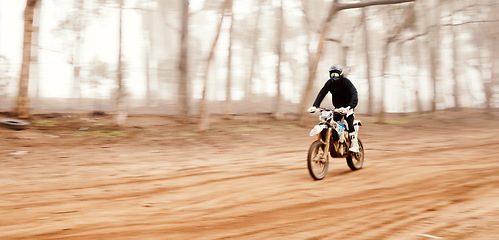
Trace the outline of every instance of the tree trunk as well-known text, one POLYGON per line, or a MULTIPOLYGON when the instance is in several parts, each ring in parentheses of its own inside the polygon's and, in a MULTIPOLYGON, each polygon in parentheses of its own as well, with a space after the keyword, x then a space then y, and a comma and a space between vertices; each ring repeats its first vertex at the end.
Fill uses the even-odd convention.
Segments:
POLYGON ((222 10, 221 17, 217 27, 217 32, 214 40, 212 44, 210 53, 208 58, 204 76, 202 96, 200 103, 200 118, 199 131, 205 131, 209 129, 209 114, 206 106, 207 99, 206 99, 208 84, 208 76, 211 62, 214 56, 219 37, 221 30, 225 14, 225 10, 227 7, 230 0, 225 0, 222 10))
POLYGON ((453 92, 454 106, 455 110, 459 110, 460 108, 460 96, 459 73, 458 68, 459 70, 459 64, 458 47, 459 45, 457 36, 459 31, 458 32, 457 26, 453 26, 452 29, 452 56, 453 60, 452 73, 452 77, 454 84, 453 88, 453 92))
POLYGON ((117 105, 116 124, 121 127, 125 122, 127 117, 126 106, 125 91, 123 83, 123 77, 122 54, 122 26, 123 4, 124 0, 120 0, 119 15, 119 45, 118 58, 117 81, 118 86, 117 95, 117 105))
POLYGON ((180 120, 184 122, 187 121, 189 110, 187 94, 188 70, 188 56, 189 34, 189 0, 183 0, 182 7, 181 37, 180 42, 180 55, 179 68, 180 74, 178 94, 178 105, 179 113, 180 120))
MULTIPOLYGON (((311 50, 311 44, 312 34, 313 34, 310 29, 312 29, 311 28, 306 14, 303 19, 303 25, 305 26, 304 29, 307 29, 305 37, 305 48, 307 55, 308 69, 307 67, 308 74, 310 77, 312 66, 313 60, 315 55, 311 50)), ((303 7, 305 12, 309 12, 309 8, 310 2, 307 0, 302 0, 303 7)), ((294 80, 293 87, 297 88, 295 87, 303 80, 294 78, 294 80)), ((301 89, 296 89, 295 88, 294 93, 299 93, 301 89)), ((293 74, 294 77, 297 74, 293 74)))
MULTIPOLYGON (((491 76, 490 76, 491 102, 492 107, 496 108, 495 104, 498 102, 494 102, 495 98, 494 94, 497 94, 497 88, 499 83, 498 72, 498 68, 497 61, 499 60, 498 47, 497 47, 499 39, 499 19, 497 16, 499 9, 499 5, 496 0, 491 0, 491 4, 493 4, 493 10, 490 10, 489 16, 489 20, 493 22, 490 23, 490 41, 489 45, 490 49, 490 66, 491 76)), ((492 109, 490 109, 486 112, 492 113, 492 109)))
POLYGON ((33 16, 33 21, 32 46, 31 61, 30 66, 31 64, 30 71, 30 79, 35 82, 34 87, 35 85, 35 99, 34 108, 40 105, 40 76, 39 71, 40 73, 39 66, 39 47, 40 49, 39 42, 40 31, 41 8, 41 4, 42 4, 41 0, 35 4, 35 8, 33 16))
POLYGON ((24 14, 24 31, 23 54, 23 58, 22 62, 21 73, 19 83, 19 88, 18 95, 15 108, 14 113, 18 118, 30 118, 28 89, 30 65, 32 39, 34 10, 37 0, 27 0, 26 6, 24 14))
POLYGON ((250 115, 249 119, 250 123, 254 122, 255 111, 254 106, 254 100, 252 88, 253 88, 253 80, 255 69, 256 64, 258 61, 258 43, 259 33, 260 33, 259 29, 262 7, 264 0, 259 0, 257 14, 253 32, 252 46, 252 57, 249 76, 246 87, 246 94, 248 106, 248 114, 250 115))
POLYGON ((430 16, 431 22, 427 25, 429 29, 429 40, 428 45, 429 43, 430 71, 432 84, 433 96, 431 107, 432 112, 436 112, 437 108, 438 96, 438 72, 440 65, 440 12, 441 14, 440 0, 437 0, 436 5, 431 7, 433 10, 430 16))
POLYGON ((152 105, 152 101, 151 96, 152 98, 151 87, 151 71, 150 69, 151 65, 150 63, 152 42, 151 37, 151 23, 150 19, 151 11, 148 9, 144 9, 142 12, 142 23, 143 21, 142 30, 143 37, 144 57, 144 63, 146 82, 146 107, 150 107, 152 105))
MULTIPOLYGON (((82 37, 83 33, 83 25, 81 15, 77 15, 74 19, 75 23, 75 34, 72 64, 73 68, 73 72, 72 93, 71 97, 81 99, 81 81, 80 77, 81 67, 81 46, 83 41, 82 37)), ((84 0, 77 0, 75 2, 80 13, 84 11, 84 0)))
POLYGON ((283 0, 281 0, 280 5, 277 9, 277 18, 276 16, 277 21, 276 28, 277 31, 276 44, 277 63, 276 70, 276 92, 277 92, 275 101, 274 110, 274 116, 278 119, 282 118, 282 115, 280 107, 281 101, 281 72, 282 52, 282 48, 283 30, 284 26, 283 25, 283 0))
MULTIPOLYGON (((80 64, 78 58, 80 57, 78 52, 79 52, 80 47, 79 46, 78 40, 76 40, 74 48, 75 48, 75 52, 73 56, 73 80, 72 93, 71 97, 80 99, 81 98, 80 79, 80 64)), ((77 39, 79 38, 78 36, 77 39)))
MULTIPOLYGON (((480 71, 481 78, 483 82, 483 86, 485 95, 485 113, 487 114, 491 113, 492 107, 492 97, 493 93, 492 92, 492 88, 493 84, 492 83, 492 79, 488 79, 483 72, 486 68, 487 63, 485 62, 487 61, 486 57, 481 55, 480 50, 478 50, 479 60, 479 66, 476 70, 480 71)), ((490 51, 491 49, 492 43, 488 46, 490 51)), ((485 45, 488 42, 484 42, 485 45)), ((493 71, 493 69, 490 70, 493 71)))
POLYGON ((418 70, 422 69, 423 64, 421 64, 420 49, 420 44, 421 46, 420 40, 416 39, 415 38, 414 45, 414 49, 415 62, 416 68, 415 79, 414 79, 416 87, 415 88, 415 101, 417 113, 421 114, 423 111, 422 103, 421 98, 419 93, 420 85, 420 80, 421 76, 417 75, 421 72, 418 70))
POLYGON ((230 118, 230 116, 232 113, 232 89, 231 91, 232 85, 232 52, 233 30, 234 21, 233 10, 233 0, 229 0, 229 5, 227 11, 231 18, 230 24, 229 35, 228 53, 227 64, 226 90, 226 98, 224 107, 224 111, 226 118, 230 118))
POLYGON ((486 46, 481 45, 485 43, 486 42, 481 42, 481 39, 475 39, 476 45, 477 43, 476 59, 478 59, 478 63, 474 66, 479 73, 479 77, 478 77, 482 82, 483 89, 485 97, 485 113, 489 113, 491 108, 491 101, 490 103, 491 95, 491 88, 490 90, 491 85, 487 78, 485 76, 486 74, 484 73, 485 67, 486 62, 484 58, 485 58, 480 50, 481 48, 486 46))
MULTIPOLYGON (((498 63, 499 59, 498 47, 499 37, 499 19, 496 14, 499 12, 499 4, 497 4, 496 0, 491 0, 491 3, 494 4, 494 10, 490 12, 490 20, 495 22, 490 24, 491 29, 490 30, 491 37, 490 40, 491 55, 490 59, 491 63, 491 80, 492 84, 493 94, 492 98, 497 97, 493 95, 497 93, 499 85, 499 67, 498 63)), ((497 109, 496 105, 493 107, 497 109)), ((497 99, 495 103, 497 105, 497 99)))
POLYGON ((370 116, 374 113, 373 106, 374 103, 373 96, 372 75, 371 77, 371 63, 369 55, 369 33, 367 23, 366 13, 366 9, 364 8, 363 7, 362 12, 363 31, 364 41, 365 61, 366 65, 366 70, 365 68, 367 78, 368 88, 368 115, 370 116))
MULTIPOLYGON (((160 9, 159 13, 154 10, 148 12, 151 13, 144 17, 146 18, 145 22, 150 26, 148 26, 148 36, 146 37, 149 41, 147 50, 149 56, 147 61, 149 66, 147 70, 149 79, 149 92, 150 106, 158 106, 158 99, 161 95, 162 91, 161 85, 159 79, 159 57, 158 57, 161 51, 157 51, 158 45, 165 44, 156 40, 159 34, 155 32, 154 21, 160 21, 161 18, 156 15, 160 14, 161 16, 165 16, 165 9, 161 5, 157 5, 160 9)), ((169 54, 173 52, 168 52, 169 54)))

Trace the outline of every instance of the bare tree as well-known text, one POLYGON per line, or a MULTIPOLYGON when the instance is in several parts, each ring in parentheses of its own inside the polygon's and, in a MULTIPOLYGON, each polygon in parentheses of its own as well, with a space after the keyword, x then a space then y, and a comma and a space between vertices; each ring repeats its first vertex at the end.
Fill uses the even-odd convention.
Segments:
POLYGON ((26 118, 30 117, 29 102, 28 89, 30 65, 31 52, 32 42, 33 22, 33 18, 35 6, 37 4, 37 0, 27 0, 24 15, 24 31, 23 54, 21 72, 19 83, 19 88, 17 100, 15 108, 14 113, 18 118, 26 118))
POLYGON ((77 98, 81 98, 80 79, 81 64, 80 62, 81 46, 83 39, 82 40, 83 30, 83 21, 82 23, 83 16, 82 16, 84 5, 84 0, 79 0, 81 1, 76 1, 77 7, 77 12, 74 24, 75 35, 73 59, 72 60, 74 74, 73 83, 73 89, 72 96, 77 98))
POLYGON ((437 109, 438 93, 438 70, 440 66, 440 25, 441 11, 440 0, 437 0, 435 5, 428 6, 428 11, 430 15, 427 19, 427 26, 429 30, 428 43, 429 58, 431 81, 432 81, 433 97, 431 107, 432 112, 435 112, 437 109))
POLYGON ((189 110, 188 100, 187 96, 188 68, 188 55, 189 33, 189 0, 183 0, 182 7, 181 33, 180 48, 180 55, 179 68, 180 74, 178 94, 179 110, 179 116, 182 121, 186 121, 188 116, 189 110))
POLYGON ((152 22, 151 13, 150 9, 146 8, 141 12, 143 24, 142 25, 143 42, 144 50, 144 62, 146 82, 146 105, 147 107, 151 106, 152 99, 151 82, 151 69, 150 71, 151 66, 150 61, 151 57, 152 39, 152 31, 151 26, 152 22))
POLYGON ((40 39, 40 27, 41 11, 41 7, 42 1, 40 0, 35 4, 35 8, 33 18, 33 22, 32 45, 31 61, 30 74, 30 80, 35 82, 35 105, 39 104, 40 98, 40 78, 39 69, 40 71, 39 64, 39 51, 40 47, 39 43, 40 39))
MULTIPOLYGON (((460 108, 460 96, 459 73, 458 68, 459 70, 459 48, 458 35, 460 31, 459 26, 453 26, 451 27, 452 41, 452 58, 453 62, 452 71, 452 78, 454 82, 453 90, 454 108, 457 110, 461 109, 460 108)), ((453 22, 454 22, 455 16, 454 14, 452 17, 453 22)), ((456 3, 454 3, 454 6, 460 6, 456 3)))
POLYGON ((365 64, 366 68, 365 68, 368 86, 368 115, 372 115, 374 113, 373 106, 374 102, 373 93, 373 88, 371 70, 371 62, 369 54, 369 49, 370 51, 369 44, 369 34, 368 23, 366 13, 366 8, 362 8, 362 12, 363 31, 364 43, 365 64))
POLYGON ((259 54, 258 45, 258 41, 260 34, 260 23, 262 12, 262 6, 265 0, 259 0, 258 3, 256 17, 253 31, 252 46, 252 55, 249 76, 246 85, 246 93, 245 95, 247 99, 248 109, 248 113, 252 116, 248 118, 250 122, 254 121, 255 110, 254 107, 253 84, 253 79, 255 72, 255 68, 258 61, 258 52, 259 54))
POLYGON ((116 102, 116 123, 119 127, 125 123, 127 116, 126 106, 125 91, 125 87, 123 81, 123 71, 122 48, 122 32, 123 26, 122 22, 123 14, 123 5, 125 0, 119 0, 119 41, 118 60, 117 79, 117 83, 118 89, 117 87, 116 102))
MULTIPOLYGON (((423 110, 419 87, 420 85, 420 75, 418 75, 420 71, 416 71, 414 75, 414 81, 416 85, 415 89, 414 90, 414 95, 416 107, 416 111, 421 114, 423 110)), ((421 44, 419 39, 415 39, 414 42, 413 46, 414 58, 414 66, 415 64, 417 70, 421 69, 421 68, 423 64, 421 63, 420 50, 422 44, 421 44)))
POLYGON ((282 113, 280 107, 282 95, 281 97, 281 69, 282 55, 283 33, 284 29, 283 20, 283 0, 281 0, 279 6, 275 9, 277 9, 277 14, 276 18, 277 22, 276 27, 276 52, 277 56, 276 75, 276 88, 277 92, 274 104, 274 114, 276 118, 282 118, 282 113))
POLYGON ((227 7, 231 0, 225 0, 222 9, 221 17, 217 27, 217 32, 214 40, 212 44, 210 53, 208 58, 204 75, 202 98, 200 102, 200 118, 199 131, 205 131, 209 129, 209 114, 206 106, 207 102, 206 96, 208 84, 208 78, 210 67, 211 62, 214 56, 219 37, 221 31, 222 25, 227 7))
POLYGON ((234 15, 233 8, 233 0, 229 0, 228 6, 227 9, 227 16, 230 16, 229 39, 228 48, 227 67, 226 90, 226 98, 224 108, 225 115, 228 119, 232 111, 232 89, 231 91, 232 85, 232 50, 233 34, 234 18, 233 13, 234 15))
MULTIPOLYGON (((493 21, 490 24, 490 36, 491 34, 490 43, 490 49, 491 55, 490 59, 491 65, 491 78, 493 93, 497 95, 497 89, 499 86, 499 56, 499 18, 496 16, 499 11, 499 5, 496 0, 491 0, 492 8, 493 10, 490 11, 490 21, 493 21)), ((494 95, 491 97, 494 98, 494 95)))

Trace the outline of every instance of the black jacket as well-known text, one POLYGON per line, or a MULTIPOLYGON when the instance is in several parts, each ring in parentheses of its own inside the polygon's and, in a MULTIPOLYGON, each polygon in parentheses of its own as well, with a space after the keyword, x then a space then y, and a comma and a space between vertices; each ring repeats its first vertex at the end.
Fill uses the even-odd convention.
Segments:
POLYGON ((343 77, 337 81, 339 82, 334 82, 330 79, 328 80, 320 91, 313 105, 315 107, 320 107, 321 102, 329 91, 332 95, 332 102, 333 106, 337 108, 350 106, 353 110, 357 106, 358 102, 358 96, 357 91, 355 87, 349 79, 345 77, 343 77))

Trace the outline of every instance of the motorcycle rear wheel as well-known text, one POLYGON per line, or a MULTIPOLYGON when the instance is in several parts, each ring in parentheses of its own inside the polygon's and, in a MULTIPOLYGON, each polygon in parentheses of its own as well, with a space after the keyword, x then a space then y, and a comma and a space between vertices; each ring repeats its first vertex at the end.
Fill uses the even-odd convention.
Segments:
POLYGON ((363 165, 364 159, 364 149, 362 143, 360 139, 358 139, 359 147, 359 153, 353 153, 351 152, 346 158, 347 164, 349 168, 353 171, 355 171, 361 169, 363 165))
POLYGON ((322 180, 326 176, 328 168, 329 160, 329 153, 324 152, 325 148, 325 144, 318 140, 312 143, 309 149, 307 159, 307 164, 309 172, 311 176, 314 180, 322 180))

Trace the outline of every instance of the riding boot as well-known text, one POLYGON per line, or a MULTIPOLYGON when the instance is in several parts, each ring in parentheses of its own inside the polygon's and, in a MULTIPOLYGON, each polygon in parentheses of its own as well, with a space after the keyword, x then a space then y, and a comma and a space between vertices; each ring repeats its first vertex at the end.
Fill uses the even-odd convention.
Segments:
POLYGON ((359 151, 359 145, 358 141, 357 134, 356 132, 352 132, 350 133, 349 134, 350 142, 351 142, 350 146, 349 151, 352 152, 358 153, 359 151))

